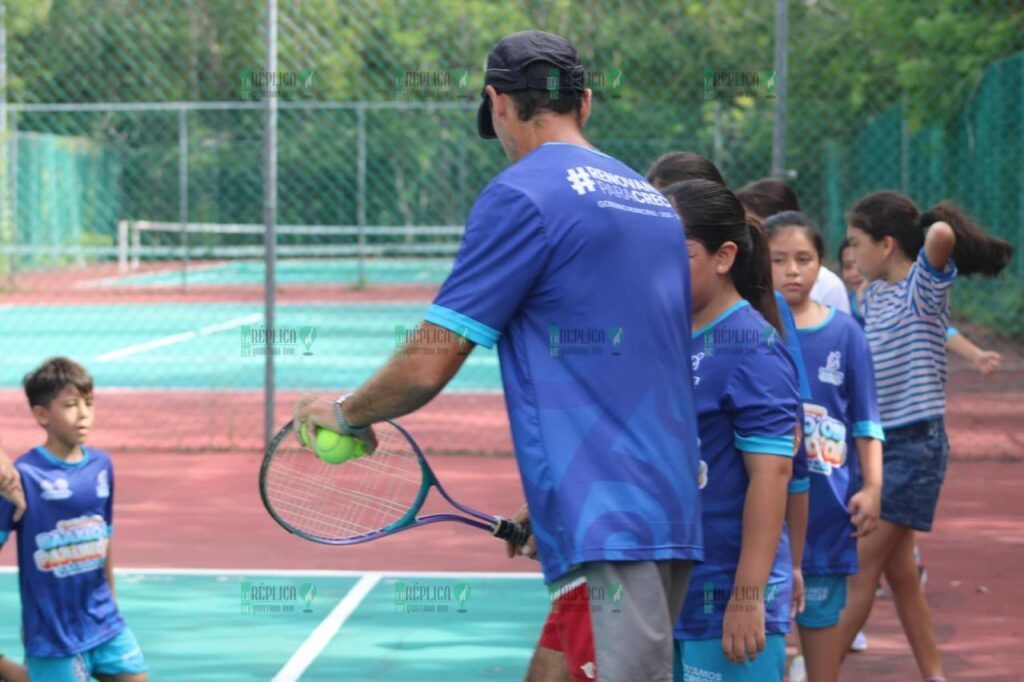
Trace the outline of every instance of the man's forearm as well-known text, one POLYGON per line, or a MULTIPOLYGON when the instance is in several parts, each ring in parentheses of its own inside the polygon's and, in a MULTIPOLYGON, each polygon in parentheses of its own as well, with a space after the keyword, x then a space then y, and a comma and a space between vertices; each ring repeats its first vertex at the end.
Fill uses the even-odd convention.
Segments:
POLYGON ((345 420, 350 426, 359 427, 402 416, 417 410, 434 398, 457 372, 474 346, 471 342, 443 328, 424 322, 418 329, 431 332, 419 336, 402 347, 402 352, 389 360, 344 403, 343 410, 345 420))
POLYGON ((406 415, 425 405, 437 395, 444 385, 421 383, 417 376, 408 370, 408 357, 393 358, 362 386, 344 403, 343 410, 345 420, 349 425, 359 427, 406 415))

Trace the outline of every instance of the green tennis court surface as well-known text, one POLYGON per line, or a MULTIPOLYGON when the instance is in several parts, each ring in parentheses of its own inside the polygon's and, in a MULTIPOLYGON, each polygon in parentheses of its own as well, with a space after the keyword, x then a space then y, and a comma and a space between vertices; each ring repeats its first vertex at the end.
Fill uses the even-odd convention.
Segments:
MULTIPOLYGON (((153 680, 369 680, 521 680, 548 609, 547 593, 538 575, 478 574, 360 574, 169 571, 118 571, 118 603, 142 646, 153 680)), ((16 573, 8 570, 0 573, 0 650, 17 661, 23 656, 18 634, 20 609, 16 573)))
MULTIPOLYGON (((451 270, 452 259, 379 259, 371 258, 364 261, 362 274, 366 281, 376 284, 440 284, 451 270)), ((349 258, 327 259, 281 259, 274 270, 278 284, 325 284, 354 283, 359 280, 360 269, 357 260, 349 258)), ((187 284, 217 286, 263 284, 265 273, 263 260, 234 260, 216 264, 209 264, 199 261, 188 266, 187 284)), ((156 273, 143 273, 94 281, 96 286, 130 287, 154 287, 177 286, 183 281, 180 268, 156 273)))
MULTIPOLYGON (((263 304, 183 303, 139 304, 104 304, 0 307, 0 358, 0 387, 18 387, 25 371, 51 355, 70 355, 90 369, 99 386, 174 389, 260 389, 263 384, 263 359, 259 344, 245 346, 246 328, 260 328, 263 318, 263 304)), ((369 304, 278 304, 275 327, 288 336, 276 346, 276 381, 279 389, 324 389, 358 385, 385 361, 399 346, 405 329, 413 329, 423 318, 427 303, 384 302, 369 304)), ((496 351, 479 348, 469 356, 462 370, 450 384, 450 390, 492 391, 501 389, 496 351)))

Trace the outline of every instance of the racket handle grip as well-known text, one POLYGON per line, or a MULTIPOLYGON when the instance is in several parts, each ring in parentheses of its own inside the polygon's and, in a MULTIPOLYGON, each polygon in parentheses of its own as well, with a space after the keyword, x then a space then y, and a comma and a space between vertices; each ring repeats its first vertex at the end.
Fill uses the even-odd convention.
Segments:
POLYGON ((522 547, 527 541, 531 534, 530 528, 528 523, 518 523, 514 521, 497 516, 497 522, 492 532, 495 537, 506 541, 517 547, 522 547))

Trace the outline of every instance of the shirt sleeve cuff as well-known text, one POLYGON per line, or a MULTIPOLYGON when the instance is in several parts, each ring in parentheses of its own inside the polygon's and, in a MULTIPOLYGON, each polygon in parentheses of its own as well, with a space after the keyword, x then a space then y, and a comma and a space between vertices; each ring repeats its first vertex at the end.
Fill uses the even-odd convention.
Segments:
POLYGON ((919 251, 918 261, 921 266, 930 276, 939 281, 944 282, 951 280, 957 275, 957 269, 953 257, 951 255, 943 271, 939 271, 931 264, 926 255, 924 247, 919 251))
POLYGON ((488 349, 492 349, 500 336, 500 332, 465 315, 439 305, 434 304, 429 307, 424 319, 428 322, 445 328, 467 338, 474 343, 488 349))
POLYGON ((946 332, 946 337, 947 341, 955 336, 960 334, 959 330, 952 326, 948 326, 946 332))
POLYGON ((853 424, 852 432, 853 438, 869 438, 884 442, 885 440, 884 431, 880 423, 869 421, 858 421, 853 424))
POLYGON ((788 494, 798 494, 808 492, 810 488, 810 477, 803 477, 805 478, 791 479, 788 488, 788 494))
POLYGON ((745 436, 735 433, 734 438, 735 447, 743 452, 778 455, 790 457, 794 456, 794 438, 790 436, 761 436, 757 435, 745 436))

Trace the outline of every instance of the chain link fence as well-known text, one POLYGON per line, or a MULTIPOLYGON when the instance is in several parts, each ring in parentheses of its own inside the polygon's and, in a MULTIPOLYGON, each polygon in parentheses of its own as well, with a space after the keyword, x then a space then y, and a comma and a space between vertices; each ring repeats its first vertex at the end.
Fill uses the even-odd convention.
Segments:
MULTIPOLYGON (((946 196, 962 204, 989 230, 1014 243, 1019 255, 1000 279, 957 284, 953 311, 970 339, 1004 353, 1003 370, 988 379, 955 358, 950 390, 955 449, 969 456, 1020 456, 1019 436, 990 419, 1023 382, 1018 344, 1024 328, 1024 12, 1017 3, 789 1, 787 20, 777 25, 773 3, 527 2, 514 7, 477 3, 280 2, 278 13, 278 66, 272 73, 265 68, 265 15, 252 2, 191 0, 175 3, 7 0, 4 4, 6 91, 0 165, 0 358, 0 430, 11 443, 35 441, 18 389, 21 377, 49 355, 70 354, 95 372, 102 446, 257 450, 262 444, 263 363, 268 331, 263 323, 263 110, 269 97, 278 102, 276 320, 273 338, 278 421, 301 391, 353 388, 401 345, 402 335, 417 323, 451 264, 473 198, 507 164, 499 145, 476 137, 475 118, 486 52, 501 35, 532 26, 567 35, 580 51, 596 106, 585 132, 598 147, 641 171, 666 150, 694 150, 714 160, 734 188, 771 173, 776 126, 787 133, 774 155, 806 211, 824 226, 832 254, 845 231, 844 213, 859 196, 878 189, 904 190, 923 208, 946 196), (785 41, 789 66, 781 71, 774 57, 779 39, 785 41)), ((495 354, 478 349, 438 402, 411 419, 423 443, 439 451, 510 453, 495 354)))

